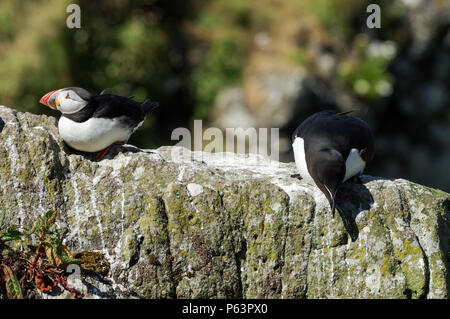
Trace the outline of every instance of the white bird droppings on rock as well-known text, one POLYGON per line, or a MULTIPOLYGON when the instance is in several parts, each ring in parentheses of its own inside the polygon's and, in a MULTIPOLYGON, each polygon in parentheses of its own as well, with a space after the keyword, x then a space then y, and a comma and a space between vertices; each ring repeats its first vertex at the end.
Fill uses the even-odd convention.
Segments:
POLYGON ((202 193, 203 191, 203 187, 201 185, 193 183, 189 183, 187 186, 188 192, 189 190, 190 195, 194 197, 202 193))

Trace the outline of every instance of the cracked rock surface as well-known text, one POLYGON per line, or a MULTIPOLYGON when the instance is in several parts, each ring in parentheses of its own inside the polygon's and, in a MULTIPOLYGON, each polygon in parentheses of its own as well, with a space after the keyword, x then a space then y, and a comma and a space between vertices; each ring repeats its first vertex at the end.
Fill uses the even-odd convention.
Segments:
MULTIPOLYGON (((55 118, 18 112, 0 105, 0 208, 7 210, 6 223, 27 230, 46 210, 53 209, 58 212, 57 225, 69 230, 64 242, 71 251, 98 250, 109 264, 105 277, 90 275, 76 282, 91 298, 419 298, 449 298, 450 194, 402 179, 390 180, 366 175, 362 177, 363 184, 346 183, 338 193, 337 206, 340 212, 333 220, 326 198, 317 188, 298 178, 294 163, 279 163, 262 156, 225 153, 214 154, 189 151, 179 147, 162 147, 155 150, 141 150, 130 145, 115 146, 105 158, 99 161, 89 155, 71 153, 59 136, 55 118)), ((62 294, 42 297, 66 297, 62 294)))

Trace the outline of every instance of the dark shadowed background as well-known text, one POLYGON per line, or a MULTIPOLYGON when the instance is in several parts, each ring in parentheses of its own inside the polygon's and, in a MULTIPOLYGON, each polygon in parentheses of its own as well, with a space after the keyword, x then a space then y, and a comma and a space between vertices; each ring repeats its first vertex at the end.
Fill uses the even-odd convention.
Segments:
POLYGON ((139 102, 149 97, 160 102, 161 107, 153 111, 141 129, 128 141, 142 149, 175 144, 170 138, 172 130, 178 127, 192 128, 194 119, 204 119, 203 127, 253 127, 280 127, 280 161, 293 161, 290 142, 291 133, 306 116, 323 109, 355 110, 355 114, 368 122, 376 137, 376 157, 366 170, 368 174, 394 178, 400 177, 450 192, 450 2, 446 0, 406 0, 386 1, 336 0, 267 0, 249 1, 227 0, 160 0, 135 1, 115 0, 88 1, 34 0, 1 0, 0 5, 0 104, 22 111, 60 116, 38 103, 40 97, 51 90, 71 86, 81 86, 96 94, 105 88, 118 95, 134 95, 139 102), (381 29, 369 29, 366 24, 368 3, 375 3, 381 6, 381 29), (72 2, 81 7, 81 29, 68 29, 66 8, 72 2))

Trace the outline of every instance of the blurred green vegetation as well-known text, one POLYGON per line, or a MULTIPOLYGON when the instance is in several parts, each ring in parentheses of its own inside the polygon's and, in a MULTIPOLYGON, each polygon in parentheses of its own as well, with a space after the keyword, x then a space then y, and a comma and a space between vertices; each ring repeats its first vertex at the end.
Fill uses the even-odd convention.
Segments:
POLYGON ((295 50, 290 52, 288 59, 295 64, 298 65, 304 66, 308 64, 309 58, 307 52, 306 53, 304 49, 298 48, 295 50))
POLYGON ((389 64, 395 55, 395 46, 390 42, 379 44, 373 44, 369 47, 368 39, 364 37, 354 42, 361 42, 355 46, 357 51, 355 54, 356 58, 350 58, 344 59, 338 66, 337 72, 338 78, 351 88, 356 95, 369 99, 376 99, 390 94, 392 90, 393 79, 387 70, 389 64))
MULTIPOLYGON (((398 3, 385 1, 359 0, 344 0, 340 1, 326 0, 315 0, 317 1, 304 3, 305 8, 318 19, 330 35, 345 43, 350 50, 338 61, 337 72, 337 78, 343 85, 347 87, 358 97, 372 100, 384 97, 392 92, 393 78, 388 71, 389 64, 395 56, 395 47, 392 40, 402 43, 401 35, 390 34, 391 27, 404 13, 398 3), (391 40, 390 45, 378 48, 380 52, 371 52, 369 45, 369 36, 364 26, 367 18, 372 12, 367 12, 367 6, 373 3, 378 4, 382 8, 382 28, 373 30, 372 35, 382 40, 391 40)), ((299 61, 304 63, 305 59, 299 61)))
POLYGON ((196 103, 194 117, 197 118, 206 118, 211 105, 212 105, 217 94, 221 89, 228 85, 239 83, 242 73, 244 65, 243 53, 239 49, 239 42, 232 36, 230 35, 216 40, 211 47, 204 61, 198 69, 193 73, 193 79, 195 86, 196 103))
POLYGON ((378 1, 364 0, 343 0, 339 1, 331 0, 316 0, 314 1, 307 1, 303 2, 305 10, 306 10, 316 17, 327 30, 346 39, 350 38, 355 35, 356 30, 352 21, 355 17, 362 16, 366 16, 365 11, 368 4, 377 2, 378 1))
MULTIPOLYGON (((95 94, 108 87, 112 93, 126 96, 134 95, 136 100, 142 101, 149 97, 159 102, 161 107, 153 112, 144 125, 129 142, 147 148, 170 143, 170 132, 178 126, 190 127, 193 118, 207 118, 218 92, 225 87, 242 83, 254 45, 254 35, 259 32, 273 33, 272 31, 296 20, 315 19, 318 27, 331 39, 336 39, 349 49, 338 56, 336 78, 359 98, 376 99, 382 97, 393 86, 393 80, 387 69, 395 55, 375 55, 371 53, 367 39, 360 36, 367 14, 365 10, 369 0, 318 0, 314 1, 278 0, 245 1, 237 0, 193 0, 188 2, 179 0, 110 1, 66 0, 1 0, 0 6, 0 103, 24 111, 60 116, 38 104, 39 98, 48 91, 67 86, 81 86, 95 94), (81 6, 81 29, 66 28, 67 5, 74 2, 81 6)), ((305 46, 297 45, 290 54, 280 55, 292 63, 309 68, 314 57, 305 46)), ((390 26, 402 12, 395 3, 383 9, 383 23, 390 26)), ((391 33, 382 28, 376 36, 384 40, 402 41, 404 35, 391 33)), ((383 4, 388 1, 374 1, 383 4)))

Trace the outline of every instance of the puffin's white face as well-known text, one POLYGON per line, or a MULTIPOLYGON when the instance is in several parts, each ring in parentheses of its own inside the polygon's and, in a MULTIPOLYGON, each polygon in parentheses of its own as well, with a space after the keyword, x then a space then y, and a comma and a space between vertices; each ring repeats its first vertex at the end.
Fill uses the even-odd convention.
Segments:
POLYGON ((77 112, 84 108, 89 102, 92 98, 92 95, 86 90, 82 88, 76 87, 70 87, 52 91, 46 94, 40 99, 40 103, 41 103, 53 109, 58 110, 64 114, 72 114, 77 112))
POLYGON ((71 114, 75 113, 79 111, 86 106, 88 102, 81 98, 78 94, 71 90, 63 89, 55 95, 55 102, 56 108, 64 114, 71 114))

